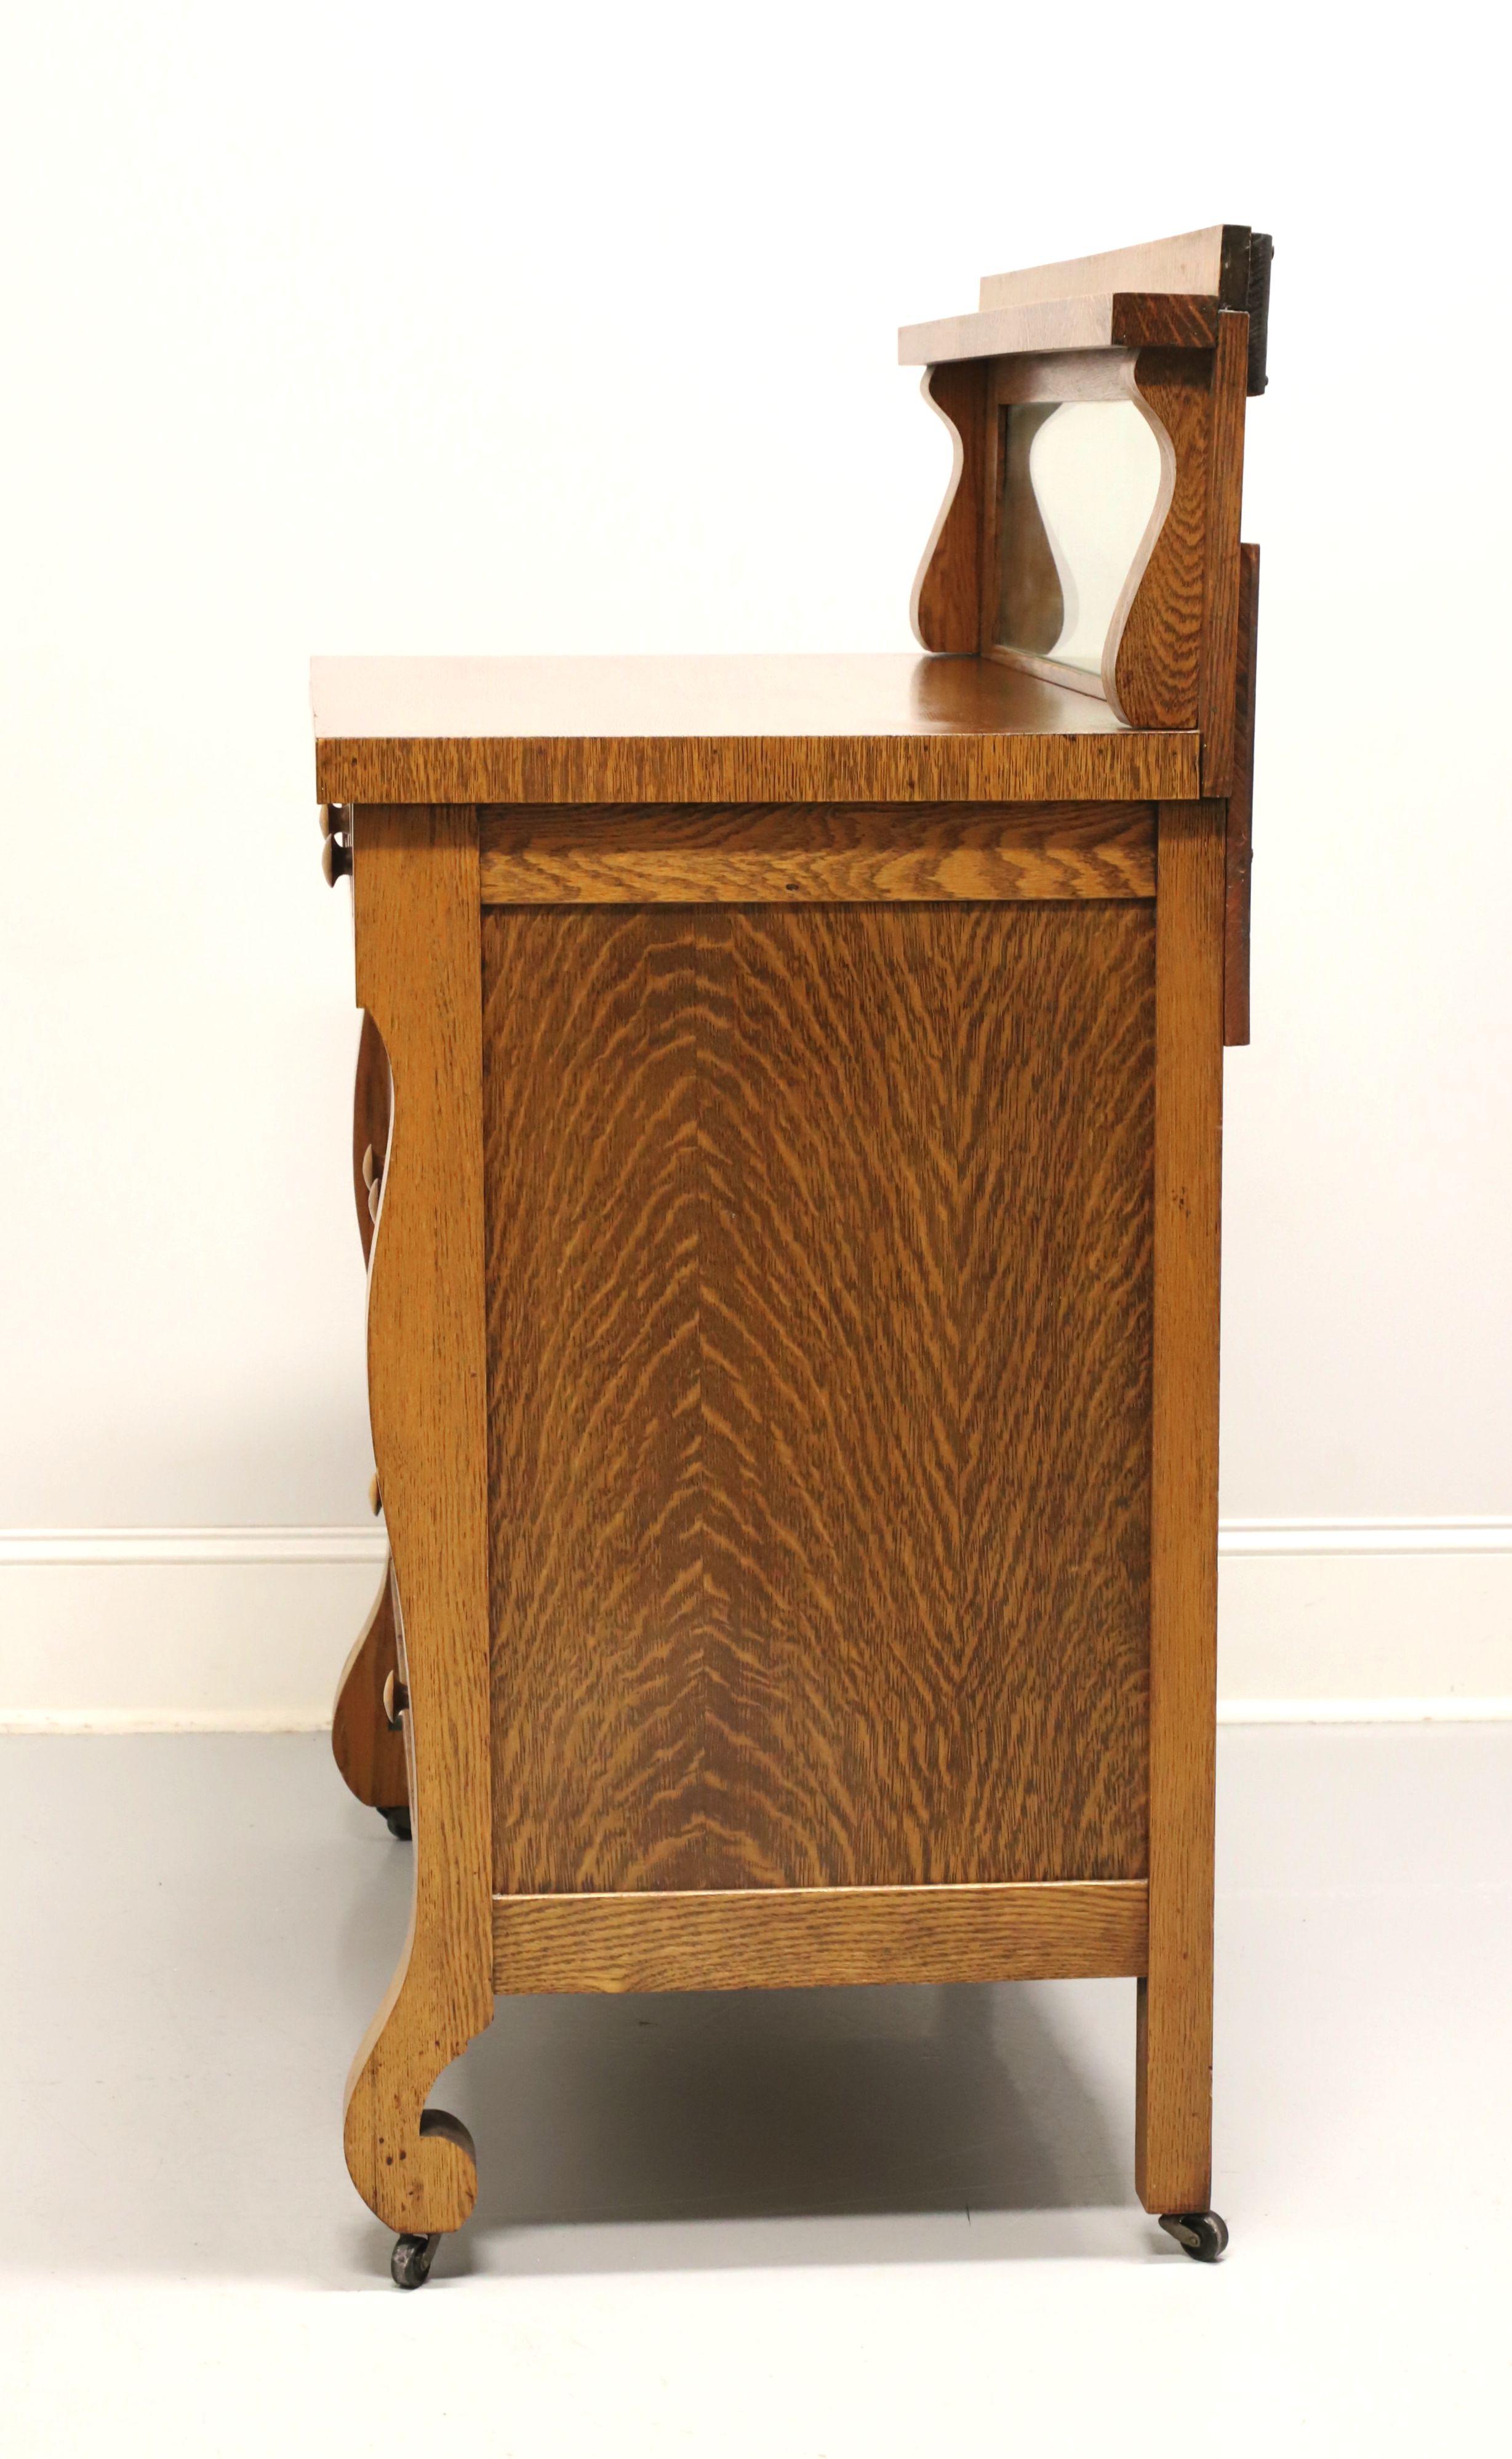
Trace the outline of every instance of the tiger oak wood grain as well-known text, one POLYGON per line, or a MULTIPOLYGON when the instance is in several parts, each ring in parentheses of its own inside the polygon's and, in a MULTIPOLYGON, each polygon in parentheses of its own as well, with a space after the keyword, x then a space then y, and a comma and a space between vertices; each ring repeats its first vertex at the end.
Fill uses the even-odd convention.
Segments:
POLYGON ((1102 679, 1108 704, 1132 725, 1188 728, 1198 723, 1207 562, 1212 361, 1209 353, 1152 349, 1139 353, 1134 377, 1137 397, 1153 416, 1162 457, 1162 487, 1145 542, 1122 590, 1103 648, 1102 679))
POLYGON ((1144 1875, 1154 923, 1150 907, 1124 904, 496 909, 483 914, 495 1894, 1139 1877, 1144 1875))
POLYGON ((1155 888, 1153 807, 1120 804, 1063 806, 892 807, 546 808, 503 807, 481 816, 480 875, 483 903, 852 902, 1150 897, 1155 888))
POLYGON ((1138 1991, 1136 2186, 1146 2208, 1158 2212, 1205 2210, 1210 2196, 1223 960, 1225 809, 1219 802, 1163 806, 1159 819, 1156 992, 1154 1342, 1151 1433, 1148 1976, 1138 1991))
POLYGON ((1105 704, 970 655, 843 657, 314 660, 311 670, 318 774, 327 800, 402 803, 637 803, 1152 800, 1198 791, 1198 743, 1194 732, 1129 730, 1105 704))
POLYGON ((481 1037, 476 816, 472 809, 361 809, 353 816, 358 1002, 370 1014, 390 1063, 393 1112, 369 1274, 368 1400, 397 1588, 410 1707, 404 1717, 414 1844, 410 1931, 390 1986, 355 2058, 347 2085, 344 2137, 349 2173, 368 2205, 395 2231, 440 2232, 460 2226, 475 2197, 475 2167, 465 2129, 423 2106, 431 2083, 492 2017, 486 1391, 481 1037))
POLYGON ((1051 1977, 1130 1977, 1144 1968, 1146 1890, 1144 1881, 1133 1881, 1035 1885, 708 1890, 691 1893, 496 1897, 494 1907, 494 1986, 499 1991, 620 1991, 1001 1981, 1051 1977))

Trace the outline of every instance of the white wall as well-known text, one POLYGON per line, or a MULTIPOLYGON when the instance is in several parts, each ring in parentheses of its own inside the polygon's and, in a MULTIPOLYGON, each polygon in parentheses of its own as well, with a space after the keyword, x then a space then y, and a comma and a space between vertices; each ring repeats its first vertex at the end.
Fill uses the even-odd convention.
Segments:
MULTIPOLYGON (((1230 1521, 1491 1519, 1512 1530, 1507 798, 1501 746, 1508 533, 1500 218, 1501 21, 1440 8, 1419 50, 1354 11, 957 7, 607 8, 340 7, 327 0, 56 0, 8 15, 0 61, 4 899, 0 919, 0 1525, 18 1531, 355 1524, 367 1477, 359 1267, 345 1148, 353 1023, 348 902, 319 883, 305 683, 309 653, 904 647, 909 582, 944 483, 947 440, 892 358, 896 323, 973 304, 978 273, 1221 219, 1250 219, 1277 236, 1270 395, 1251 410, 1246 531, 1264 545, 1253 1048, 1229 1060, 1223 1508, 1230 1521)), ((38 1602, 36 1564, 0 1573, 0 1687, 31 1711, 200 1695, 206 1608, 38 1602)), ((1512 1585, 1496 1577, 1472 1677, 1453 1652, 1459 1608, 1410 1612, 1416 1673, 1381 1659, 1377 1687, 1512 1692, 1512 1585)), ((323 1694, 347 1633, 326 1601, 285 1667, 272 1605, 265 1650, 219 1637, 226 1713, 278 1687, 323 1694)), ((1264 1608, 1240 1688, 1291 1687, 1303 1633, 1264 1608)), ((1376 1619, 1356 1599, 1355 1658, 1376 1619)))

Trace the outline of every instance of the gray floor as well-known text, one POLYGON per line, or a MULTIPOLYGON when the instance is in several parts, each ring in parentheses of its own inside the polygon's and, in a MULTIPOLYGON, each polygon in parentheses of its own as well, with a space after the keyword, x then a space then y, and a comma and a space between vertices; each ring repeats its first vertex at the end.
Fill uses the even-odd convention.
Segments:
POLYGON ((1332 2431, 1345 2448, 1411 2449, 1452 2431, 1501 2451, 1512 2414, 1508 2195, 1512 2164, 1512 1727, 1230 1729, 1222 1738, 1216 2199, 1234 2234, 1220 2272, 1188 2265, 1132 2200, 1132 1984, 501 2002, 493 2029, 437 2090, 478 2140, 480 2208, 415 2299, 388 2285, 388 2239, 356 2201, 339 2155, 340 2082, 399 1948, 409 1856, 343 1795, 321 1738, 3 1739, 0 2033, 10 2224, 0 2238, 0 2444, 10 2450, 365 2451, 434 2427, 451 2450, 877 2453, 1117 2432, 1121 2449, 1166 2450, 1196 2429, 1257 2450, 1302 2427, 1332 2431))

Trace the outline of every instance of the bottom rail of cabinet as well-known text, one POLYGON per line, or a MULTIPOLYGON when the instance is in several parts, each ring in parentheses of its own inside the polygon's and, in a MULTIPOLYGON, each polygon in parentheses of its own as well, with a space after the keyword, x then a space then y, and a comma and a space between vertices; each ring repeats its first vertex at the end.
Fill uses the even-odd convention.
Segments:
POLYGON ((1143 1976, 1147 1966, 1147 1884, 1142 1880, 497 1896, 493 1902, 494 1986, 497 1993, 611 1992, 1143 1976))

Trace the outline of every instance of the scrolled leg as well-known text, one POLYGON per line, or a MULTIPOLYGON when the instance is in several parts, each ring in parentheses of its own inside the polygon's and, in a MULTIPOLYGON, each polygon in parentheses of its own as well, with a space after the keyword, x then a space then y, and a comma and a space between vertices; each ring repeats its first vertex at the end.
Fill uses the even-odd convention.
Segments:
MULTIPOLYGON (((463 2224, 476 2198, 475 2159, 465 2128, 424 2103, 439 2073, 492 2019, 492 1825, 489 1703, 479 899, 476 816, 471 809, 362 808, 353 816, 359 998, 381 1035, 392 1074, 392 1112, 370 1268, 368 1367, 371 1420, 403 1634, 404 1726, 414 1849, 412 1921, 399 1969, 354 2061, 347 2088, 344 2143, 351 2177, 370 2209, 404 2240, 430 2240, 463 2224)), ((410 2242, 399 2265, 419 2285, 434 2251, 410 2242)))

